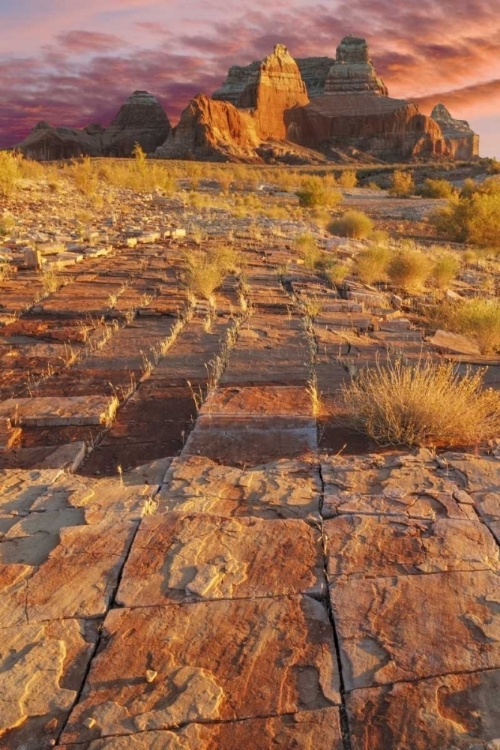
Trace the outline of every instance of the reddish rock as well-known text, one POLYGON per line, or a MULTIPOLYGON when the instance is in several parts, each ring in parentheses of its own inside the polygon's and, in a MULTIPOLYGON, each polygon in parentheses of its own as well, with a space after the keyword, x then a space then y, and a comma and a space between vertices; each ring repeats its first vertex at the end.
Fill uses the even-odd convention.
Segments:
POLYGON ((287 138, 287 131, 284 118, 284 112, 291 108, 305 106, 309 101, 306 88, 299 71, 297 64, 284 45, 279 44, 275 46, 273 53, 264 59, 260 66, 254 82, 250 83, 242 93, 237 106, 243 108, 249 108, 253 110, 258 134, 262 140, 271 139, 282 140, 287 138))
POLYGON ((388 90, 383 81, 377 75, 369 56, 368 46, 365 39, 349 36, 344 38, 338 47, 336 57, 326 77, 324 93, 329 95, 347 93, 355 94, 370 92, 382 96, 388 97, 388 90))
POLYGON ((431 118, 436 121, 444 135, 448 149, 449 149, 453 158, 460 160, 469 160, 474 157, 479 155, 479 136, 470 128, 469 123, 463 120, 456 120, 443 104, 439 104, 434 107, 431 114, 431 118))
POLYGON ((163 145, 156 150, 155 156, 162 158, 190 158, 223 161, 230 159, 241 160, 253 160, 257 159, 255 151, 261 142, 256 131, 256 123, 250 114, 239 110, 229 103, 212 100, 201 94, 192 100, 181 116, 180 121, 163 145))
POLYGON ((500 691, 500 669, 470 674, 452 675, 414 682, 404 682, 378 688, 356 690, 348 695, 346 700, 349 717, 352 750, 428 750, 433 749, 452 750, 497 750, 500 737, 500 705, 498 699, 500 691))
POLYGON ((301 710, 316 710, 339 704, 340 697, 333 635, 326 609, 323 604, 308 597, 277 597, 272 599, 222 601, 132 609, 112 610, 106 618, 100 652, 94 660, 81 699, 73 711, 62 738, 62 743, 77 743, 105 737, 176 728, 187 723, 237 720, 296 713, 301 710))
MULTIPOLYGON (((185 747, 191 750, 239 750, 246 748, 285 750, 316 750, 321 747, 330 750, 343 750, 338 708, 327 708, 320 710, 306 711, 284 716, 217 724, 191 724, 178 730, 149 732, 142 732, 137 734, 94 741, 77 746, 79 750, 180 750, 185 747)), ((61 746, 62 750, 71 750, 75 745, 61 746)))

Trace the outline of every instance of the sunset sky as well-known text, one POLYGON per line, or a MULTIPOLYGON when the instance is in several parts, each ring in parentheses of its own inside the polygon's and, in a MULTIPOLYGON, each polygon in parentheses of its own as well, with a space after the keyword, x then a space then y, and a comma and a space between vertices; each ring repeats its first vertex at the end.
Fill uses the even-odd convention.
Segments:
POLYGON ((220 85, 231 64, 246 64, 269 53, 276 42, 285 43, 294 57, 328 55, 334 57, 337 44, 346 33, 368 38, 373 62, 394 96, 420 100, 422 111, 429 112, 432 104, 443 101, 457 118, 467 119, 481 136, 481 156, 500 156, 500 0, 334 0, 316 3, 303 0, 253 0, 250 11, 234 0, 47 0, 0 0, 0 146, 8 146, 20 141, 37 122, 43 119, 58 125, 83 126, 92 122, 108 124, 128 95, 135 89, 145 89, 157 96, 174 124, 191 97, 200 92, 210 93, 220 85))

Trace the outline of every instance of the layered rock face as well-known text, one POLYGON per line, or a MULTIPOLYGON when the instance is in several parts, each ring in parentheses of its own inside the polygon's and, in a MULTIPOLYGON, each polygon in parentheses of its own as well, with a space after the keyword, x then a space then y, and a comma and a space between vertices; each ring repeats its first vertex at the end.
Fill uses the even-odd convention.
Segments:
POLYGON ((40 122, 30 133, 24 141, 15 147, 27 157, 41 161, 77 158, 83 156, 130 156, 136 142, 147 152, 153 151, 166 140, 171 128, 167 115, 154 96, 145 91, 135 91, 121 108, 117 116, 108 128, 93 124, 81 130, 63 127, 53 127, 45 122, 40 122))
POLYGON ((329 71, 325 83, 325 94, 351 94, 370 93, 388 97, 388 90, 383 81, 377 75, 369 56, 368 46, 366 40, 350 36, 344 38, 338 47, 336 59, 329 71))
POLYGON ((256 61, 247 66, 232 66, 229 70, 227 77, 221 87, 212 94, 213 99, 219 101, 226 101, 237 107, 242 94, 248 85, 255 81, 257 77, 261 63, 260 61, 256 61))
POLYGON ((386 161, 406 160, 415 157, 451 155, 444 136, 438 124, 430 118, 420 114, 417 106, 404 100, 390 98, 384 82, 378 77, 370 60, 368 46, 365 40, 354 37, 345 37, 337 49, 337 57, 326 78, 324 95, 312 99, 309 105, 303 108, 290 110, 285 113, 288 137, 292 140, 309 147, 323 150, 353 148, 386 161))
POLYGON ((297 64, 284 45, 276 45, 272 54, 265 58, 259 68, 254 82, 249 83, 241 95, 238 104, 239 108, 249 108, 253 110, 258 134, 262 140, 272 139, 285 140, 287 136, 284 114, 287 110, 297 107, 303 107, 309 103, 309 98, 297 64))
POLYGON ((321 96, 325 93, 325 86, 327 77, 330 70, 335 61, 332 57, 313 57, 311 58, 295 59, 303 80, 306 86, 308 94, 310 98, 321 96))
POLYGON ((194 159, 224 161, 231 159, 256 160, 256 148, 262 143, 257 134, 255 121, 251 114, 241 111, 228 102, 215 101, 204 95, 198 95, 183 112, 179 123, 169 136, 164 144, 154 153, 159 158, 194 159))
POLYGON ((171 128, 167 115, 155 97, 145 91, 135 91, 121 108, 116 118, 105 131, 103 139, 104 145, 104 155, 117 156, 127 156, 132 153, 135 143, 139 143, 143 150, 148 153, 153 151, 166 140, 171 128))
POLYGON ((431 118, 438 124, 445 138, 447 146, 450 151, 453 158, 460 160, 468 160, 475 156, 479 156, 479 137, 470 127, 468 121, 454 119, 446 107, 442 104, 438 104, 434 108, 431 114, 431 118))

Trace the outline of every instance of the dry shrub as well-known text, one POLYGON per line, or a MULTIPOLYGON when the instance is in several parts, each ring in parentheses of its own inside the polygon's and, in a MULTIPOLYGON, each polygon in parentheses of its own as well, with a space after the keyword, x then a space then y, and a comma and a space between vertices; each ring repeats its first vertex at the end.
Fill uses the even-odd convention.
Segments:
POLYGON ((429 358, 410 363, 398 357, 383 367, 379 362, 375 367, 362 370, 357 379, 342 388, 342 402, 349 422, 355 429, 366 434, 380 444, 417 446, 430 445, 471 445, 499 435, 500 429, 500 394, 490 389, 483 390, 484 369, 473 374, 469 369, 463 376, 452 363, 436 362, 429 358))
POLYGON ((500 350, 500 301, 496 299, 492 300, 480 298, 475 298, 458 302, 444 302, 434 309, 432 316, 437 324, 450 331, 467 335, 476 341, 482 354, 486 354, 500 350))
POLYGON ((325 269, 325 274, 331 284, 336 285, 341 285, 351 270, 350 266, 345 263, 335 262, 328 265, 325 269))
POLYGON ((338 236, 356 239, 363 239, 369 237, 373 230, 373 222, 365 213, 355 210, 351 210, 345 212, 342 216, 334 220, 329 224, 328 229, 330 233, 338 236))
POLYGON ((449 253, 445 253, 436 259, 432 270, 431 277, 434 284, 438 289, 443 290, 448 288, 459 272, 460 267, 460 263, 456 255, 449 253))
POLYGON ((432 271, 432 262, 426 255, 416 248, 410 247, 404 247, 394 252, 387 267, 387 274, 391 283, 407 292, 418 292, 423 288, 432 271))
POLYGON ((448 181, 444 179, 436 179, 434 180, 429 178, 424 181, 424 185, 419 193, 424 197, 436 199, 450 199, 456 192, 455 187, 448 181))
POLYGON ((295 193, 299 198, 299 204, 303 207, 314 207, 319 206, 328 207, 332 207, 338 204, 342 201, 342 197, 339 191, 330 188, 328 184, 321 177, 315 176, 310 176, 303 179, 301 188, 295 193))
POLYGON ((449 200, 447 206, 434 212, 430 218, 431 222, 439 233, 459 242, 465 242, 483 247, 500 248, 500 182, 491 179, 479 186, 475 183, 464 185, 460 195, 449 200))
POLYGON ((391 255, 389 248, 384 244, 377 244, 362 251, 356 256, 355 267, 355 271, 358 277, 363 283, 370 284, 387 281, 387 269, 391 255))
POLYGON ((415 185, 412 173, 398 170, 395 170, 392 177, 391 185, 389 191, 390 195, 397 197, 408 197, 414 194, 415 190, 415 185))
POLYGON ((297 236, 294 241, 294 248, 302 258, 306 267, 311 270, 316 269, 321 263, 323 259, 323 254, 321 250, 318 246, 314 235, 306 232, 297 236))
POLYGON ((356 187, 358 180, 356 171, 351 169, 342 171, 340 175, 337 180, 339 185, 344 189, 348 189, 356 187))
POLYGON ((19 165, 20 161, 16 156, 8 152, 0 152, 0 197, 9 198, 17 191, 17 184, 21 176, 19 165))
POLYGON ((222 283, 226 275, 223 267, 213 253, 200 251, 184 255, 185 269, 185 284, 190 293, 197 297, 212 301, 214 292, 222 283))

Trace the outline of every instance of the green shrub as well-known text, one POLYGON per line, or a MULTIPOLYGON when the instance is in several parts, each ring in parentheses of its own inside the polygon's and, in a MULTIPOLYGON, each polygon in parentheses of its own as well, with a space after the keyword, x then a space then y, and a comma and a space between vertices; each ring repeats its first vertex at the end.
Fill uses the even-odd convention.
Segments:
POLYGON ((396 197, 409 197, 415 193, 415 187, 412 173, 399 170, 395 170, 393 174, 389 191, 390 194, 396 197))
POLYGON ((351 210, 345 212, 342 216, 332 221, 328 227, 328 231, 333 234, 339 236, 357 239, 363 239, 369 237, 373 230, 373 222, 365 213, 355 210, 351 210))

